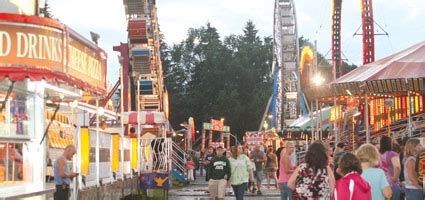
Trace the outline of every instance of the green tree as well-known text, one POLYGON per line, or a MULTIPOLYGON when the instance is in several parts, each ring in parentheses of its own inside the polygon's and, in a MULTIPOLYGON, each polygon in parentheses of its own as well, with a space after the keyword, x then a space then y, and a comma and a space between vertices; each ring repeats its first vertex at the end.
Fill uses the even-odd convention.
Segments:
POLYGON ((181 42, 170 47, 163 43, 161 49, 161 53, 164 70, 165 83, 170 95, 170 119, 174 128, 178 130, 178 124, 187 120, 191 116, 195 118, 196 125, 199 130, 203 122, 208 122, 212 118, 218 119, 224 116, 226 125, 231 126, 232 133, 237 135, 241 139, 244 132, 258 129, 267 101, 271 94, 272 82, 271 72, 272 54, 272 39, 269 37, 262 39, 258 36, 258 31, 252 22, 248 21, 243 29, 243 33, 239 35, 230 35, 221 40, 217 29, 209 23, 202 27, 189 29, 186 39, 181 42))

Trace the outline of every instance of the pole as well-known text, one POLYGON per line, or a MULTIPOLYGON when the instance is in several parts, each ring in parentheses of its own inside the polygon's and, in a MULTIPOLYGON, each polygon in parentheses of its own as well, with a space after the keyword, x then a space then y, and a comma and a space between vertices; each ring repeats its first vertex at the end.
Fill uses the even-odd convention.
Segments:
POLYGON ((124 138, 125 128, 123 119, 124 107, 124 82, 123 73, 123 69, 121 66, 120 71, 120 94, 120 116, 121 124, 120 143, 121 143, 120 148, 120 154, 121 176, 123 181, 125 179, 124 174, 125 174, 124 169, 125 168, 124 163, 124 138))
POLYGON ((338 121, 337 116, 339 117, 339 109, 338 109, 336 96, 334 96, 334 118, 333 129, 335 142, 334 143, 334 147, 336 148, 338 143, 339 137, 338 139, 338 134, 337 119, 338 121))
POLYGON ((311 128, 312 142, 316 141, 315 140, 315 135, 314 137, 315 132, 314 125, 315 125, 313 119, 314 116, 313 115, 314 108, 313 105, 313 101, 311 101, 311 105, 310 118, 312 126, 311 128))
POLYGON ((212 144, 213 136, 213 132, 211 129, 209 132, 209 146, 213 145, 212 144))
POLYGON ((203 129, 202 131, 201 138, 202 136, 201 143, 201 150, 204 149, 205 149, 205 144, 206 134, 206 130, 203 129))
POLYGON ((100 100, 96 99, 96 145, 95 149, 96 163, 96 184, 99 188, 100 184, 100 151, 99 144, 100 146, 100 142, 99 121, 99 101, 100 100))
POLYGON ((137 170, 139 176, 140 174, 141 155, 140 142, 141 127, 140 104, 140 81, 141 80, 137 79, 137 94, 135 95, 137 98, 137 131, 138 129, 137 134, 137 170))
POLYGON ((227 138, 227 149, 231 150, 230 149, 231 137, 230 138, 231 133, 229 131, 227 138))
POLYGON ((220 132, 220 142, 223 142, 224 144, 224 137, 223 132, 220 132))
POLYGON ((320 104, 319 105, 319 111, 320 115, 318 116, 320 116, 319 120, 319 124, 320 130, 319 128, 320 132, 320 140, 323 140, 323 130, 322 115, 322 108, 320 104))
POLYGON ((352 121, 352 139, 353 147, 352 145, 353 151, 354 153, 355 149, 355 118, 353 117, 355 117, 353 114, 352 121))
POLYGON ((320 131, 319 127, 320 129, 319 124, 319 115, 318 117, 319 111, 318 99, 317 96, 315 100, 316 108, 316 114, 315 112, 316 120, 315 118, 316 126, 316 138, 317 140, 321 140, 321 138, 319 138, 319 131, 320 131))
POLYGON ((366 143, 370 143, 370 139, 369 122, 369 113, 368 96, 366 92, 365 97, 365 117, 364 115, 365 120, 366 136, 366 143))
POLYGON ((411 113, 411 98, 410 91, 408 91, 407 107, 408 111, 407 109, 408 119, 408 136, 411 137, 412 137, 412 128, 411 130, 412 126, 411 113))

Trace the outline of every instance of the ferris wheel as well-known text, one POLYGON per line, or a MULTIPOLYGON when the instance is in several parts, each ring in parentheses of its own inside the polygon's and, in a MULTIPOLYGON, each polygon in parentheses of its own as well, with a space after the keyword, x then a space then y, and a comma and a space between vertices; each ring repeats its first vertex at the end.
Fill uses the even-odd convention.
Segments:
POLYGON ((273 73, 274 77, 273 86, 273 92, 271 106, 272 120, 271 125, 279 131, 289 124, 298 117, 299 109, 300 90, 298 65, 299 61, 299 46, 297 28, 297 24, 295 6, 293 0, 276 0, 274 8, 274 27, 273 58, 274 62, 273 67, 273 73))

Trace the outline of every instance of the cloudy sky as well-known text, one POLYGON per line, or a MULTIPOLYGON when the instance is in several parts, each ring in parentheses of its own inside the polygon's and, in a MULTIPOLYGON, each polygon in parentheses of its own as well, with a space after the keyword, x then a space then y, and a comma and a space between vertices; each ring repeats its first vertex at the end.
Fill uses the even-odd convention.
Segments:
MULTIPOLYGON (((202 26, 209 22, 218 29, 222 37, 231 34, 239 34, 246 21, 252 20, 256 25, 260 35, 265 36, 271 36, 273 31, 273 14, 274 0, 157 0, 158 14, 160 27, 166 38, 167 43, 178 43, 184 39, 189 28, 202 26)), ((117 45, 121 42, 126 42, 126 22, 122 0, 49 0, 53 16, 90 39, 89 30, 101 34, 100 46, 108 52, 108 76, 111 81, 117 81, 118 66, 117 53, 112 51, 112 46, 117 45)), ((425 0, 373 0, 375 20, 390 36, 376 36, 375 42, 376 60, 404 49, 414 44, 425 40, 425 0)), ((332 0, 295 0, 299 32, 299 36, 303 35, 312 41, 317 40, 319 52, 325 54, 331 49, 331 12, 332 0)), ((352 36, 361 25, 360 8, 360 0, 344 0, 342 16, 342 50, 348 62, 359 65, 362 61, 362 53, 361 36, 352 36)), ((384 32, 375 25, 375 32, 382 33, 384 32)), ((327 58, 331 58, 328 53, 327 58)))

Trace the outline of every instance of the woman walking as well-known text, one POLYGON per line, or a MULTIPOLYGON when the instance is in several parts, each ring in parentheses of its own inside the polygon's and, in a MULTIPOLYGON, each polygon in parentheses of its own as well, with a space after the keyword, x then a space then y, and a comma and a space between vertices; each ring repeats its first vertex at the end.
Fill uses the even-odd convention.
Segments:
POLYGON ((379 151, 381 155, 381 164, 380 166, 384 171, 386 175, 388 181, 391 186, 393 194, 392 196, 392 200, 400 200, 401 190, 399 182, 399 178, 401 170, 400 159, 399 161, 399 156, 396 152, 392 150, 392 140, 391 138, 387 136, 383 136, 380 141, 380 146, 379 151))
POLYGON ((335 200, 372 200, 371 192, 371 188, 367 181, 364 180, 361 176, 362 170, 361 166, 360 161, 354 154, 350 153, 345 153, 340 159, 338 166, 339 166, 338 171, 343 175, 336 183, 333 198, 335 200))
MULTIPOLYGON (((250 177, 250 180, 249 180, 247 188, 249 192, 254 193, 255 193, 255 178, 252 179, 252 181, 250 177)), ((248 176, 253 177, 254 177, 254 172, 256 170, 255 168, 255 164, 252 160, 248 160, 251 162, 249 162, 250 166, 250 175, 248 176)), ((244 146, 246 147, 243 147, 243 154, 247 156, 248 158, 249 156, 249 152, 250 154, 248 146, 244 146)))
POLYGON ((406 143, 405 148, 403 166, 404 164, 404 175, 406 182, 405 186, 406 190, 406 199, 409 200, 422 200, 424 199, 422 186, 419 185, 418 177, 418 173, 415 169, 416 157, 419 150, 421 150, 422 146, 419 139, 415 138, 410 138, 406 143))
POLYGON ((375 200, 381 200, 390 199, 392 195, 392 191, 390 186, 386 178, 384 171, 381 169, 376 167, 380 162, 380 155, 376 147, 370 144, 363 144, 357 149, 356 154, 361 163, 361 166, 363 171, 361 176, 368 182, 371 187, 372 199, 375 200))
POLYGON ((280 174, 278 182, 279 182, 280 194, 281 200, 292 200, 293 198, 293 194, 291 189, 290 189, 288 185, 289 179, 291 175, 294 171, 295 167, 291 161, 291 154, 293 153, 295 148, 293 143, 289 142, 285 143, 285 147, 281 152, 280 158, 279 173, 280 174))
POLYGON ((234 191, 235 196, 237 200, 243 200, 244 192, 245 192, 250 178, 252 179, 254 178, 250 176, 251 172, 251 166, 249 158, 244 154, 243 155, 243 151, 242 146, 238 145, 237 145, 231 148, 231 155, 229 159, 231 170, 230 183, 234 191))
POLYGON ((297 193, 298 199, 330 199, 331 195, 331 191, 333 191, 335 184, 335 179, 332 170, 328 165, 328 156, 325 148, 323 144, 318 142, 315 142, 309 146, 308 150, 305 157, 305 163, 300 164, 300 166, 296 168, 294 172, 291 176, 288 183, 289 187, 297 193))
POLYGON ((265 167, 267 179, 267 188, 270 188, 270 179, 273 179, 275 184, 275 187, 278 188, 278 184, 276 172, 278 163, 277 162, 277 157, 274 152, 272 148, 269 148, 267 152, 267 159, 265 167))

